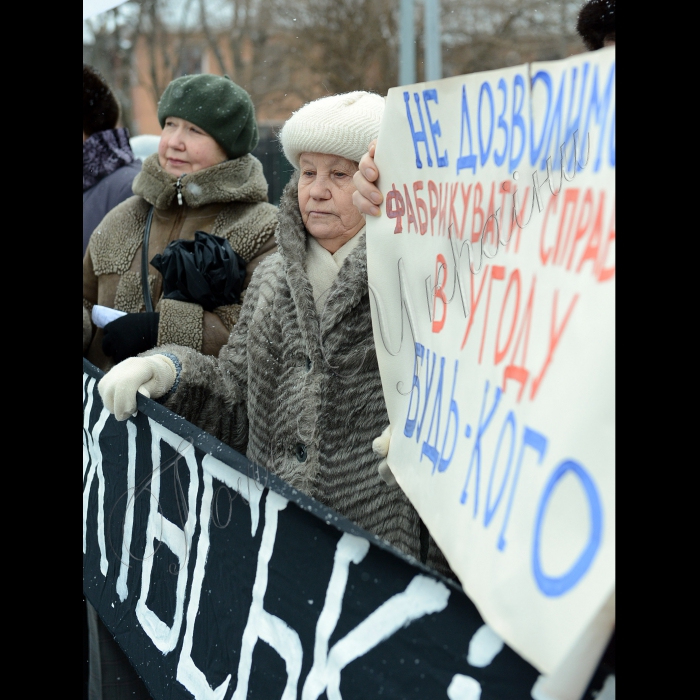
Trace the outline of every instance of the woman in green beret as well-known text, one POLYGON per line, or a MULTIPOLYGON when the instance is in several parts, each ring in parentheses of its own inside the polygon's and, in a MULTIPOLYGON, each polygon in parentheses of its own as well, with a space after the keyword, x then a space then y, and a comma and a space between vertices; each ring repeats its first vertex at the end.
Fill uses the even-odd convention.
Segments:
POLYGON ((168 85, 157 107, 162 131, 158 152, 148 157, 133 184, 134 195, 110 211, 94 231, 84 258, 83 295, 83 356, 105 371, 117 362, 161 344, 174 343, 194 349, 206 355, 217 355, 238 319, 241 301, 207 309, 197 303, 164 296, 163 277, 150 261, 175 240, 195 241, 195 232, 204 232, 228 240, 241 269, 245 268, 243 291, 260 259, 275 250, 274 234, 277 224, 277 208, 267 201, 268 186, 260 163, 251 153, 258 143, 258 131, 251 97, 227 76, 202 74, 179 77, 168 85), (101 309, 92 314, 94 305, 126 313, 120 315, 101 309))
MULTIPOLYGON (((88 360, 105 371, 117 362, 161 344, 172 343, 216 356, 238 320, 242 299, 208 310, 193 302, 163 297, 163 276, 150 262, 174 240, 195 240, 195 233, 202 231, 226 239, 240 260, 239 270, 246 269, 241 289, 245 290, 260 259, 277 250, 273 236, 277 226, 277 207, 267 202, 268 186, 260 163, 251 153, 259 141, 254 108, 248 93, 226 77, 202 74, 179 77, 168 85, 157 107, 162 133, 158 151, 147 158, 133 184, 134 195, 110 211, 93 232, 84 258, 83 295, 83 351, 88 360), (105 324, 93 310, 95 304, 108 309, 97 310, 109 319, 109 309, 125 313, 105 324)), ((148 700, 151 696, 108 630, 100 621, 94 608, 88 604, 89 649, 90 670, 89 689, 90 699, 113 700, 127 696, 133 700, 148 700)))

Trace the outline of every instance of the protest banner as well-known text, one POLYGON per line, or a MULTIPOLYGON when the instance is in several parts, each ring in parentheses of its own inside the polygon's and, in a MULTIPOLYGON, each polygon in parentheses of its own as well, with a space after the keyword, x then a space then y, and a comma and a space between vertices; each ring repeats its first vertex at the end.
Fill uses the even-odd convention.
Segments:
POLYGON ((390 89, 375 154, 384 201, 380 218, 367 217, 367 256, 376 349, 392 430, 388 464, 485 620, 514 649, 548 677, 565 667, 570 697, 580 697, 614 626, 615 488, 614 480, 615 130, 615 51, 613 47, 559 61, 519 66, 390 89))
MULTIPOLYGON (((96 387, 102 372, 83 359, 83 525, 84 592, 156 700, 197 699, 365 700, 374 697, 461 700, 529 700, 539 677, 537 670, 512 650, 484 621, 458 585, 405 555, 284 482, 157 403, 139 395, 137 416, 119 423, 103 406, 96 387)), ((587 689, 586 700, 591 700, 614 676, 602 665, 587 689)))

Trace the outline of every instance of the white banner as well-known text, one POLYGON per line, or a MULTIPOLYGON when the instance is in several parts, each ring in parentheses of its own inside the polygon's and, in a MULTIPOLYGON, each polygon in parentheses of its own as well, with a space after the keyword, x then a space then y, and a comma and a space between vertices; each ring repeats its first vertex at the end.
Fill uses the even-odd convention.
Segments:
POLYGON ((392 429, 389 465, 484 618, 514 649, 546 675, 558 669, 615 590, 615 450, 615 50, 610 48, 554 62, 527 65, 390 89, 375 155, 384 199, 382 217, 367 220, 368 269, 377 352, 392 429))

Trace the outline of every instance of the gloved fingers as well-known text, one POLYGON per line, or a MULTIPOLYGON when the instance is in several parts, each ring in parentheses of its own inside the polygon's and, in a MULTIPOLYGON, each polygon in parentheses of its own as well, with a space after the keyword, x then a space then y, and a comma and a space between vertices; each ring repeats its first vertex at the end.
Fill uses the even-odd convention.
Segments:
POLYGON ((151 394, 150 393, 146 387, 146 385, 142 385, 138 390, 138 394, 139 392, 147 398, 151 398, 151 394))
POLYGON ((136 412, 136 393, 140 387, 148 382, 153 377, 153 366, 149 358, 128 358, 111 369, 99 382, 98 389, 106 409, 114 414, 118 421, 124 420, 136 412))
POLYGON ((379 463, 378 468, 379 474, 386 484, 390 486, 393 486, 397 484, 397 482, 390 468, 386 459, 384 459, 379 463))
POLYGON ((390 424, 382 433, 381 435, 374 439, 372 446, 373 451, 378 455, 385 458, 388 454, 391 437, 392 430, 390 424))
POLYGON ((151 377, 143 384, 141 388, 148 393, 149 398, 157 399, 166 394, 172 387, 175 382, 177 374, 174 364, 169 358, 162 355, 154 355, 143 359, 147 359, 151 363, 152 373, 151 377))
POLYGON ((122 421, 136 414, 137 408, 136 389, 133 384, 126 383, 116 386, 114 394, 114 408, 113 412, 117 421, 122 421))
POLYGON ((106 382, 107 375, 104 376, 98 384, 98 388, 104 407, 112 414, 114 414, 114 391, 115 385, 111 382, 106 382))

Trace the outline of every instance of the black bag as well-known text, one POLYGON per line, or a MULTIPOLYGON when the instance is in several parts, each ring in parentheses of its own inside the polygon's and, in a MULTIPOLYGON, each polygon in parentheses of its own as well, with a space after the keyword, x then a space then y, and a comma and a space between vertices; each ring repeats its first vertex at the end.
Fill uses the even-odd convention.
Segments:
POLYGON ((170 243, 161 254, 156 254, 150 262, 163 276, 163 294, 164 298, 200 304, 206 311, 211 311, 215 308, 240 302, 240 298, 246 274, 246 261, 234 251, 226 239, 206 232, 196 231, 194 240, 177 240, 170 243))

